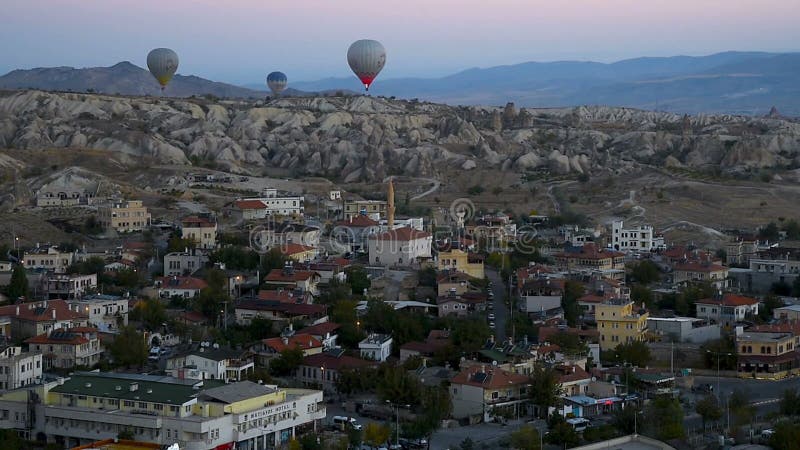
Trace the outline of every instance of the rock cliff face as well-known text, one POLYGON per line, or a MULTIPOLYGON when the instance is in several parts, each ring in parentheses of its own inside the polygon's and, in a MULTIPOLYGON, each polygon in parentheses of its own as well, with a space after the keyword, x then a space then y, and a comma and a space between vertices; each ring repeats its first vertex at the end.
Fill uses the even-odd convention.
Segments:
POLYGON ((267 102, 117 97, 98 95, 20 91, 0 93, 0 147, 25 149, 52 148, 83 148, 111 150, 130 163, 187 164, 212 161, 222 168, 241 173, 256 173, 266 167, 280 167, 299 175, 323 175, 347 181, 376 180, 391 174, 434 176, 446 169, 479 170, 488 168, 515 172, 594 173, 605 169, 621 174, 643 164, 729 172, 747 172, 766 167, 800 168, 800 124, 777 117, 759 118, 735 116, 685 116, 620 108, 588 107, 557 109, 516 109, 512 103, 503 108, 459 107, 368 97, 319 97, 283 98, 267 102))

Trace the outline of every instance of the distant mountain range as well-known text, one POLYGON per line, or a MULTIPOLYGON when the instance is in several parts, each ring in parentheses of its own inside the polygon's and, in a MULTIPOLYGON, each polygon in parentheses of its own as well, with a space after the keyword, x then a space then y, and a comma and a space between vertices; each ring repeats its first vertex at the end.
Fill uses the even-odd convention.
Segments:
MULTIPOLYGON (((800 53, 727 52, 701 57, 636 58, 609 64, 593 62, 564 61, 543 63, 529 62, 515 65, 470 69, 448 76, 434 79, 416 78, 378 79, 371 89, 370 94, 414 98, 455 105, 503 105, 510 101, 521 107, 554 107, 588 105, 619 106, 682 113, 729 113, 755 115, 766 114, 774 107, 785 116, 800 116, 800 53)), ((82 68, 62 67, 12 71, 0 78, 0 89, 34 89, 132 95, 160 95, 160 90, 147 70, 125 61, 110 67, 82 68)), ((163 95, 182 97, 197 95, 240 98, 264 98, 268 93, 254 85, 245 87, 207 80, 194 76, 176 75, 163 95)), ((347 93, 361 92, 362 87, 355 77, 329 78, 311 82, 290 82, 291 87, 284 96, 303 96, 340 91, 347 93)))

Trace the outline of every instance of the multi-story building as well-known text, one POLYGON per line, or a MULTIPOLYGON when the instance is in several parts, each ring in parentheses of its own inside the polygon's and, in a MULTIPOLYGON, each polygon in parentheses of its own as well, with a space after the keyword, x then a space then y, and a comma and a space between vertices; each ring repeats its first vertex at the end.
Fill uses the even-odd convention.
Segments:
POLYGON ((740 236, 735 239, 727 243, 725 248, 726 252, 726 263, 729 265, 749 265, 750 259, 754 257, 759 252, 758 239, 754 236, 740 236))
POLYGON ((720 265, 709 262, 686 262, 674 263, 672 276, 674 285, 680 285, 698 281, 711 283, 717 289, 726 289, 728 282, 727 278, 728 274, 728 268, 720 265))
POLYGON ((192 249, 188 249, 183 252, 175 252, 167 253, 164 257, 164 277, 192 275, 200 269, 204 267, 209 260, 208 256, 199 251, 192 249))
POLYGON ((623 221, 613 221, 611 227, 612 232, 611 241, 611 246, 616 250, 622 251, 647 252, 665 247, 663 237, 659 237, 654 234, 653 227, 648 225, 641 225, 637 227, 629 228, 624 227, 623 221))
POLYGON ((76 274, 55 274, 48 277, 47 282, 47 294, 50 298, 55 299, 59 298, 64 299, 72 299, 80 297, 97 290, 97 274, 80 275, 76 274))
POLYGON ((266 284, 277 288, 281 288, 289 290, 298 290, 301 292, 307 292, 315 296, 319 293, 318 287, 320 279, 320 275, 313 271, 299 270, 295 270, 293 266, 288 265, 281 269, 272 269, 267 275, 264 281, 266 284))
POLYGON ((585 269, 601 271, 624 270, 624 253, 612 250, 599 248, 593 243, 587 243, 580 247, 569 247, 553 255, 556 261, 558 268, 564 270, 578 270, 585 269))
POLYGON ((437 259, 437 268, 439 271, 448 270, 464 272, 471 277, 481 279, 485 278, 484 269, 484 265, 483 258, 477 255, 473 255, 460 249, 452 249, 451 251, 439 252, 437 259))
POLYGON ((390 335, 372 333, 359 343, 360 356, 365 359, 384 363, 391 354, 393 340, 390 335))
POLYGON ((251 350, 256 354, 257 362, 261 367, 269 367, 269 361, 273 358, 279 357, 285 350, 297 349, 301 351, 304 357, 320 353, 323 351, 323 343, 315 337, 308 334, 297 333, 290 335, 283 335, 279 337, 264 339, 252 346, 251 350))
POLYGON ((288 243, 280 246, 280 253, 290 260, 297 262, 308 262, 314 260, 317 256, 319 250, 315 247, 300 244, 288 243))
POLYGON ((633 301, 621 299, 609 299, 595 306, 595 318, 600 336, 600 350, 607 350, 616 348, 619 344, 644 340, 647 329, 647 321, 650 314, 642 307, 636 306, 633 301))
POLYGON ((206 347, 202 346, 188 352, 170 357, 166 364, 166 370, 171 376, 182 379, 221 380, 225 382, 245 380, 254 370, 253 354, 249 351, 215 347, 206 347))
POLYGON ((41 381, 43 366, 42 353, 38 352, 23 352, 21 347, 17 346, 5 346, 0 349, 0 390, 11 390, 36 383, 41 381))
POLYGON ((351 199, 344 201, 343 219, 348 222, 350 219, 360 215, 366 216, 374 220, 378 220, 381 218, 386 217, 388 209, 388 205, 387 201, 381 200, 359 200, 351 199))
POLYGON ((302 216, 304 213, 304 196, 281 196, 275 188, 267 188, 262 191, 263 197, 259 198, 266 206, 268 215, 293 216, 302 216))
POLYGON ((217 227, 217 223, 206 217, 190 216, 181 220, 181 228, 182 238, 195 242, 198 248, 207 249, 212 249, 216 247, 217 227))
POLYGON ((466 293, 470 290, 470 276, 463 272, 443 271, 437 277, 437 292, 438 296, 446 296, 452 294, 459 296, 466 293))
POLYGON ((408 228, 398 228, 381 234, 370 236, 369 241, 369 259, 370 263, 386 266, 411 266, 419 263, 420 259, 427 259, 431 257, 432 234, 408 228))
POLYGON ((305 386, 320 386, 325 392, 336 393, 336 383, 339 378, 340 374, 343 370, 353 370, 366 367, 373 367, 377 364, 376 362, 345 355, 343 350, 338 349, 312 355, 305 357, 296 370, 294 378, 305 386))
POLYGON ((31 350, 44 354, 43 363, 44 369, 61 368, 65 369, 79 367, 91 367, 99 363, 103 354, 103 348, 100 342, 97 328, 77 327, 69 329, 59 329, 30 338, 25 341, 31 350))
POLYGON ((475 366, 463 370, 450 381, 450 392, 453 408, 453 418, 460 419, 478 417, 485 422, 493 421, 496 414, 494 410, 504 410, 512 416, 521 416, 526 413, 525 406, 529 400, 528 392, 530 381, 528 376, 508 372, 499 368, 483 366, 475 366))
POLYGON ((125 233, 142 231, 150 226, 151 216, 147 209, 140 200, 129 200, 127 201, 116 201, 98 208, 98 221, 104 229, 125 233))
POLYGON ((180 276, 172 276, 170 277, 161 277, 156 279, 155 286, 157 288, 159 297, 164 298, 178 297, 185 298, 192 298, 199 294, 201 290, 207 287, 207 283, 203 280, 199 278, 180 276))
POLYGON ((81 313, 88 315, 88 324, 104 332, 114 332, 128 324, 129 299, 118 296, 102 294, 96 294, 69 301, 70 308, 81 313))
POLYGON ((41 436, 63 448, 70 448, 104 439, 114 439, 121 433, 131 433, 135 440, 155 443, 165 446, 177 443, 182 450, 217 450, 222 449, 257 450, 287 446, 290 440, 306 432, 315 432, 326 415, 322 392, 317 390, 287 389, 247 381, 228 384, 205 380, 180 380, 168 377, 131 374, 97 373, 77 373, 69 378, 33 388, 42 402, 30 404, 28 392, 0 398, 1 408, 14 411, 15 417, 0 419, 2 425, 27 431, 32 437, 41 436), (23 420, 23 410, 29 416, 38 420, 23 420))
POLYGON ((35 249, 25 252, 23 258, 25 269, 43 269, 57 273, 65 273, 68 267, 75 262, 75 252, 62 252, 55 246, 46 246, 40 247, 38 245, 35 249))
POLYGON ((341 246, 343 251, 356 252, 368 252, 368 247, 369 237, 376 234, 380 233, 381 229, 379 222, 372 219, 365 215, 358 214, 349 217, 348 219, 338 222, 331 232, 331 239, 334 244, 341 246))
POLYGON ((53 330, 87 326, 88 315, 75 310, 65 300, 49 300, 38 302, 33 302, 15 305, 0 306, 0 317, 11 319, 11 338, 16 339, 23 339, 47 333, 53 330))
POLYGON ((730 293, 726 293, 720 298, 714 298, 704 299, 696 301, 696 314, 697 318, 715 321, 721 325, 730 327, 736 323, 750 317, 754 317, 758 315, 759 302, 757 299, 730 293))
POLYGON ((267 214, 267 206, 263 201, 256 199, 247 199, 243 200, 238 200, 234 202, 234 211, 238 214, 241 219, 246 221, 264 219, 267 214))
POLYGON ((736 334, 736 341, 738 368, 738 373, 742 376, 761 378, 774 378, 786 376, 793 370, 800 368, 800 354, 795 344, 795 336, 791 333, 769 332, 748 332, 736 334))

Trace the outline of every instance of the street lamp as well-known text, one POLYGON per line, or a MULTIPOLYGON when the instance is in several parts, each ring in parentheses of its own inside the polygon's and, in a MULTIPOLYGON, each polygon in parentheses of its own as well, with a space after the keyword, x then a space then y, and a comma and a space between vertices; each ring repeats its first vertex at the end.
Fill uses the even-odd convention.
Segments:
MULTIPOLYGON (((399 434, 400 430, 399 425, 399 410, 400 404, 396 404, 391 402, 390 400, 386 400, 386 403, 394 407, 396 411, 396 439, 395 444, 399 446, 399 434)), ((411 406, 407 404, 406 403, 405 407, 408 408, 411 406)))
POLYGON ((634 436, 637 436, 638 434, 637 420, 638 416, 639 415, 643 413, 643 411, 635 411, 634 418, 634 436))
POLYGON ((716 354, 717 356, 717 398, 721 401, 720 384, 720 365, 721 357, 723 354, 727 356, 732 356, 732 353, 720 352, 714 352, 710 350, 705 350, 710 354, 716 354))

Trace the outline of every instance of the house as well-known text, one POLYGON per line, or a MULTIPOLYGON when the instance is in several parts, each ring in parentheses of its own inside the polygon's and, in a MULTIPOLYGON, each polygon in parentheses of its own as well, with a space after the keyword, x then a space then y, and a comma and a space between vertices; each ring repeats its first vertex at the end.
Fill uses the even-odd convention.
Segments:
POLYGON ((276 223, 272 221, 268 221, 258 237, 259 242, 270 247, 281 247, 290 244, 298 244, 309 247, 318 247, 321 231, 318 227, 296 223, 286 222, 276 223))
POLYGON ((321 341, 314 337, 308 334, 296 333, 298 334, 284 335, 279 337, 264 339, 252 347, 252 351, 256 354, 258 364, 263 367, 268 366, 271 359, 280 356, 282 351, 293 349, 299 349, 305 357, 323 352, 323 345, 321 341))
POLYGON ((187 298, 192 298, 199 295, 200 291, 208 286, 204 280, 188 276, 172 276, 170 277, 160 277, 156 279, 155 286, 157 290, 159 298, 170 298, 174 297, 187 298))
POLYGON ((461 272, 465 273, 471 277, 481 280, 485 278, 483 258, 478 255, 474 255, 459 249, 453 249, 448 251, 439 253, 437 257, 437 270, 442 271, 448 270, 461 272))
POLYGON ((266 284, 275 288, 281 288, 291 290, 298 290, 302 292, 307 292, 315 296, 319 294, 318 287, 321 278, 319 274, 313 271, 297 270, 291 265, 287 265, 282 269, 272 269, 267 275, 264 280, 266 284))
POLYGON ((212 346, 201 346, 196 349, 170 357, 166 362, 166 371, 169 375, 179 379, 220 380, 225 382, 242 381, 250 374, 254 372, 253 354, 247 350, 235 350, 227 348, 222 348, 216 345, 212 346))
POLYGON ((338 336, 337 332, 340 327, 339 324, 331 322, 324 322, 306 327, 298 331, 299 334, 307 334, 312 336, 322 342, 324 351, 326 351, 337 347, 337 340, 338 336))
POLYGON ((327 322, 327 307, 323 305, 299 303, 290 303, 278 301, 267 301, 250 298, 241 298, 236 301, 235 308, 236 324, 247 326, 256 318, 262 318, 267 320, 283 322, 289 322, 293 320, 305 320, 315 323, 327 322))
POLYGON ((773 317, 778 320, 787 321, 796 321, 800 320, 800 305, 790 305, 782 307, 773 309, 773 317))
POLYGON ((305 357, 300 365, 295 371, 295 379, 305 386, 321 388, 325 392, 329 392, 333 393, 337 392, 336 385, 342 371, 347 370, 354 370, 376 366, 376 362, 345 355, 343 350, 333 350, 305 357))
POLYGON ((586 269, 598 271, 613 271, 624 270, 624 260, 625 254, 621 252, 613 250, 598 248, 596 244, 592 243, 586 243, 580 247, 567 246, 562 252, 555 253, 553 256, 559 269, 566 270, 573 270, 586 269))
POLYGON ((113 332, 118 330, 128 324, 129 303, 127 298, 117 296, 102 294, 95 294, 68 301, 69 308, 87 315, 89 326, 95 327, 102 332, 113 332))
POLYGON ((182 252, 173 252, 167 253, 164 257, 164 276, 166 277, 191 275, 206 265, 209 260, 207 255, 195 249, 187 249, 182 252))
POLYGON ((114 201, 98 208, 98 221, 104 229, 123 233, 143 231, 150 226, 151 216, 147 209, 140 200, 130 200, 128 201, 114 201))
POLYGON ((530 315, 539 314, 546 315, 547 312, 561 308, 561 302, 564 292, 565 280, 546 276, 539 276, 539 277, 526 279, 519 290, 521 302, 519 306, 520 310, 530 315))
POLYGON ((443 317, 453 315, 460 317, 464 317, 476 311, 483 311, 486 307, 487 298, 486 294, 469 292, 461 295, 457 295, 453 293, 446 295, 437 297, 437 307, 438 317, 443 317))
MULTIPOLYGON (((508 215, 500 213, 495 215, 486 215, 476 218, 475 223, 463 224, 465 233, 474 239, 491 243, 508 242, 516 239, 517 233, 517 228, 515 224, 508 215)), ((458 225, 462 226, 463 219, 457 219, 458 225)))
POLYGON ((702 282, 710 282, 715 289, 725 289, 728 284, 728 268, 721 265, 708 262, 693 262, 687 261, 674 264, 672 276, 674 285, 679 285, 697 281, 702 282))
POLYGON ((300 262, 307 262, 316 258, 318 252, 317 248, 300 244, 292 243, 286 243, 288 244, 283 244, 279 247, 281 254, 293 261, 300 262))
POLYGON ((296 290, 291 290, 281 288, 274 290, 260 290, 258 293, 258 299, 262 301, 301 304, 313 304, 313 297, 308 292, 304 292, 298 289, 296 290))
POLYGON ((759 242, 757 237, 753 236, 742 235, 727 243, 725 247, 726 253, 726 264, 730 266, 733 265, 741 265, 748 266, 751 258, 755 257, 757 255, 759 248, 758 244, 759 242))
POLYGON ((335 258, 331 257, 322 260, 302 262, 294 264, 295 269, 316 272, 320 277, 318 283, 322 285, 327 284, 334 279, 341 283, 346 282, 347 276, 346 271, 352 264, 351 260, 343 258, 335 258))
POLYGON ((369 262, 384 266, 412 266, 422 259, 431 258, 431 252, 432 234, 419 231, 410 228, 399 228, 369 237, 369 262))
POLYGON ((774 332, 753 332, 736 333, 737 365, 737 371, 739 375, 744 377, 776 379, 785 377, 800 368, 800 354, 796 345, 795 337, 792 333, 774 332))
POLYGON ((663 237, 656 236, 652 226, 646 225, 641 225, 637 227, 625 228, 622 220, 612 221, 611 230, 611 246, 616 250, 626 252, 648 252, 664 248, 664 241, 663 237))
POLYGON ((360 215, 369 217, 377 220, 378 219, 387 216, 388 205, 387 201, 379 200, 363 200, 345 199, 343 211, 345 221, 348 221, 352 218, 360 215))
POLYGON ((23 352, 21 347, 17 346, 2 346, 0 349, 0 391, 11 390, 33 384, 37 384, 41 382, 43 367, 42 353, 33 351, 27 352, 23 352))
POLYGON ((274 188, 266 188, 262 190, 262 197, 256 198, 250 198, 245 200, 257 200, 263 203, 266 208, 266 215, 275 216, 289 216, 302 217, 304 213, 304 197, 288 195, 283 196, 279 195, 278 190, 274 188))
POLYGON ((365 215, 358 214, 349 217, 345 220, 336 222, 335 226, 331 232, 331 241, 337 245, 342 246, 344 251, 355 253, 368 252, 368 241, 370 236, 381 233, 381 229, 379 222, 372 219, 365 215))
POLYGON ((632 300, 618 299, 610 299, 596 306, 595 318, 600 336, 600 348, 605 351, 616 348, 621 343, 629 343, 635 341, 644 341, 647 330, 647 321, 650 314, 642 307, 637 307, 632 300))
POLYGON ((0 307, 0 317, 11 318, 11 336, 15 339, 23 339, 51 332, 53 330, 87 326, 88 315, 74 310, 65 300, 49 300, 45 301, 25 303, 16 305, 9 305, 0 307))
POLYGON ((530 380, 527 376, 511 373, 501 369, 483 365, 479 367, 471 367, 462 371, 450 380, 450 394, 453 407, 453 418, 457 419, 476 418, 485 422, 493 421, 495 416, 495 410, 502 410, 509 413, 513 416, 525 416, 525 406, 528 402, 528 392, 530 380))
POLYGON ((663 341, 702 344, 714 340, 720 339, 721 335, 721 326, 717 323, 711 324, 707 321, 699 318, 683 317, 648 317, 648 331, 651 336, 658 336, 663 341))
POLYGON ((453 344, 448 330, 432 330, 427 337, 425 341, 410 341, 400 346, 400 362, 404 362, 408 359, 414 357, 419 357, 425 360, 431 358, 438 352, 453 344))
POLYGON ((97 290, 97 274, 82 275, 74 274, 53 274, 47 278, 46 291, 49 298, 62 298, 71 299, 80 297, 97 290))
POLYGON ((556 366, 555 370, 559 378, 559 383, 562 389, 562 396, 587 395, 592 381, 592 375, 582 368, 576 365, 566 365, 564 366, 556 366))
POLYGON ((264 219, 267 215, 267 205, 259 199, 248 199, 246 200, 238 200, 234 202, 234 206, 235 210, 242 219, 246 221, 264 219))
POLYGON ((359 345, 360 356, 364 359, 381 362, 385 362, 391 354, 393 340, 390 335, 371 333, 357 345, 359 345))
POLYGON ((437 274, 437 290, 438 296, 444 296, 452 294, 459 296, 470 291, 470 276, 463 272, 453 271, 445 271, 437 274))
POLYGON ((91 367, 99 363, 103 354, 103 349, 96 328, 82 327, 76 327, 67 329, 58 329, 30 338, 25 341, 28 345, 30 350, 43 354, 43 369, 47 370, 55 368, 65 369, 79 367, 91 367))
POLYGON ((74 263, 76 258, 75 252, 62 252, 55 246, 49 246, 39 247, 37 244, 36 248, 29 251, 25 251, 23 257, 23 264, 26 269, 42 269, 59 274, 66 273, 68 267, 74 263))
POLYGON ((217 223, 206 217, 194 216, 189 216, 182 219, 181 226, 182 239, 190 240, 195 243, 198 248, 205 249, 212 249, 216 247, 217 229, 217 223))
POLYGON ((730 293, 724 293, 721 298, 714 298, 704 299, 696 301, 696 316, 700 319, 712 320, 724 326, 729 327, 750 317, 758 315, 759 302, 757 299, 730 293))
POLYGON ((58 177, 40 187, 36 192, 36 206, 43 207, 68 207, 82 205, 93 205, 97 197, 100 186, 100 182, 86 177, 76 168, 69 168, 60 172, 58 177))

